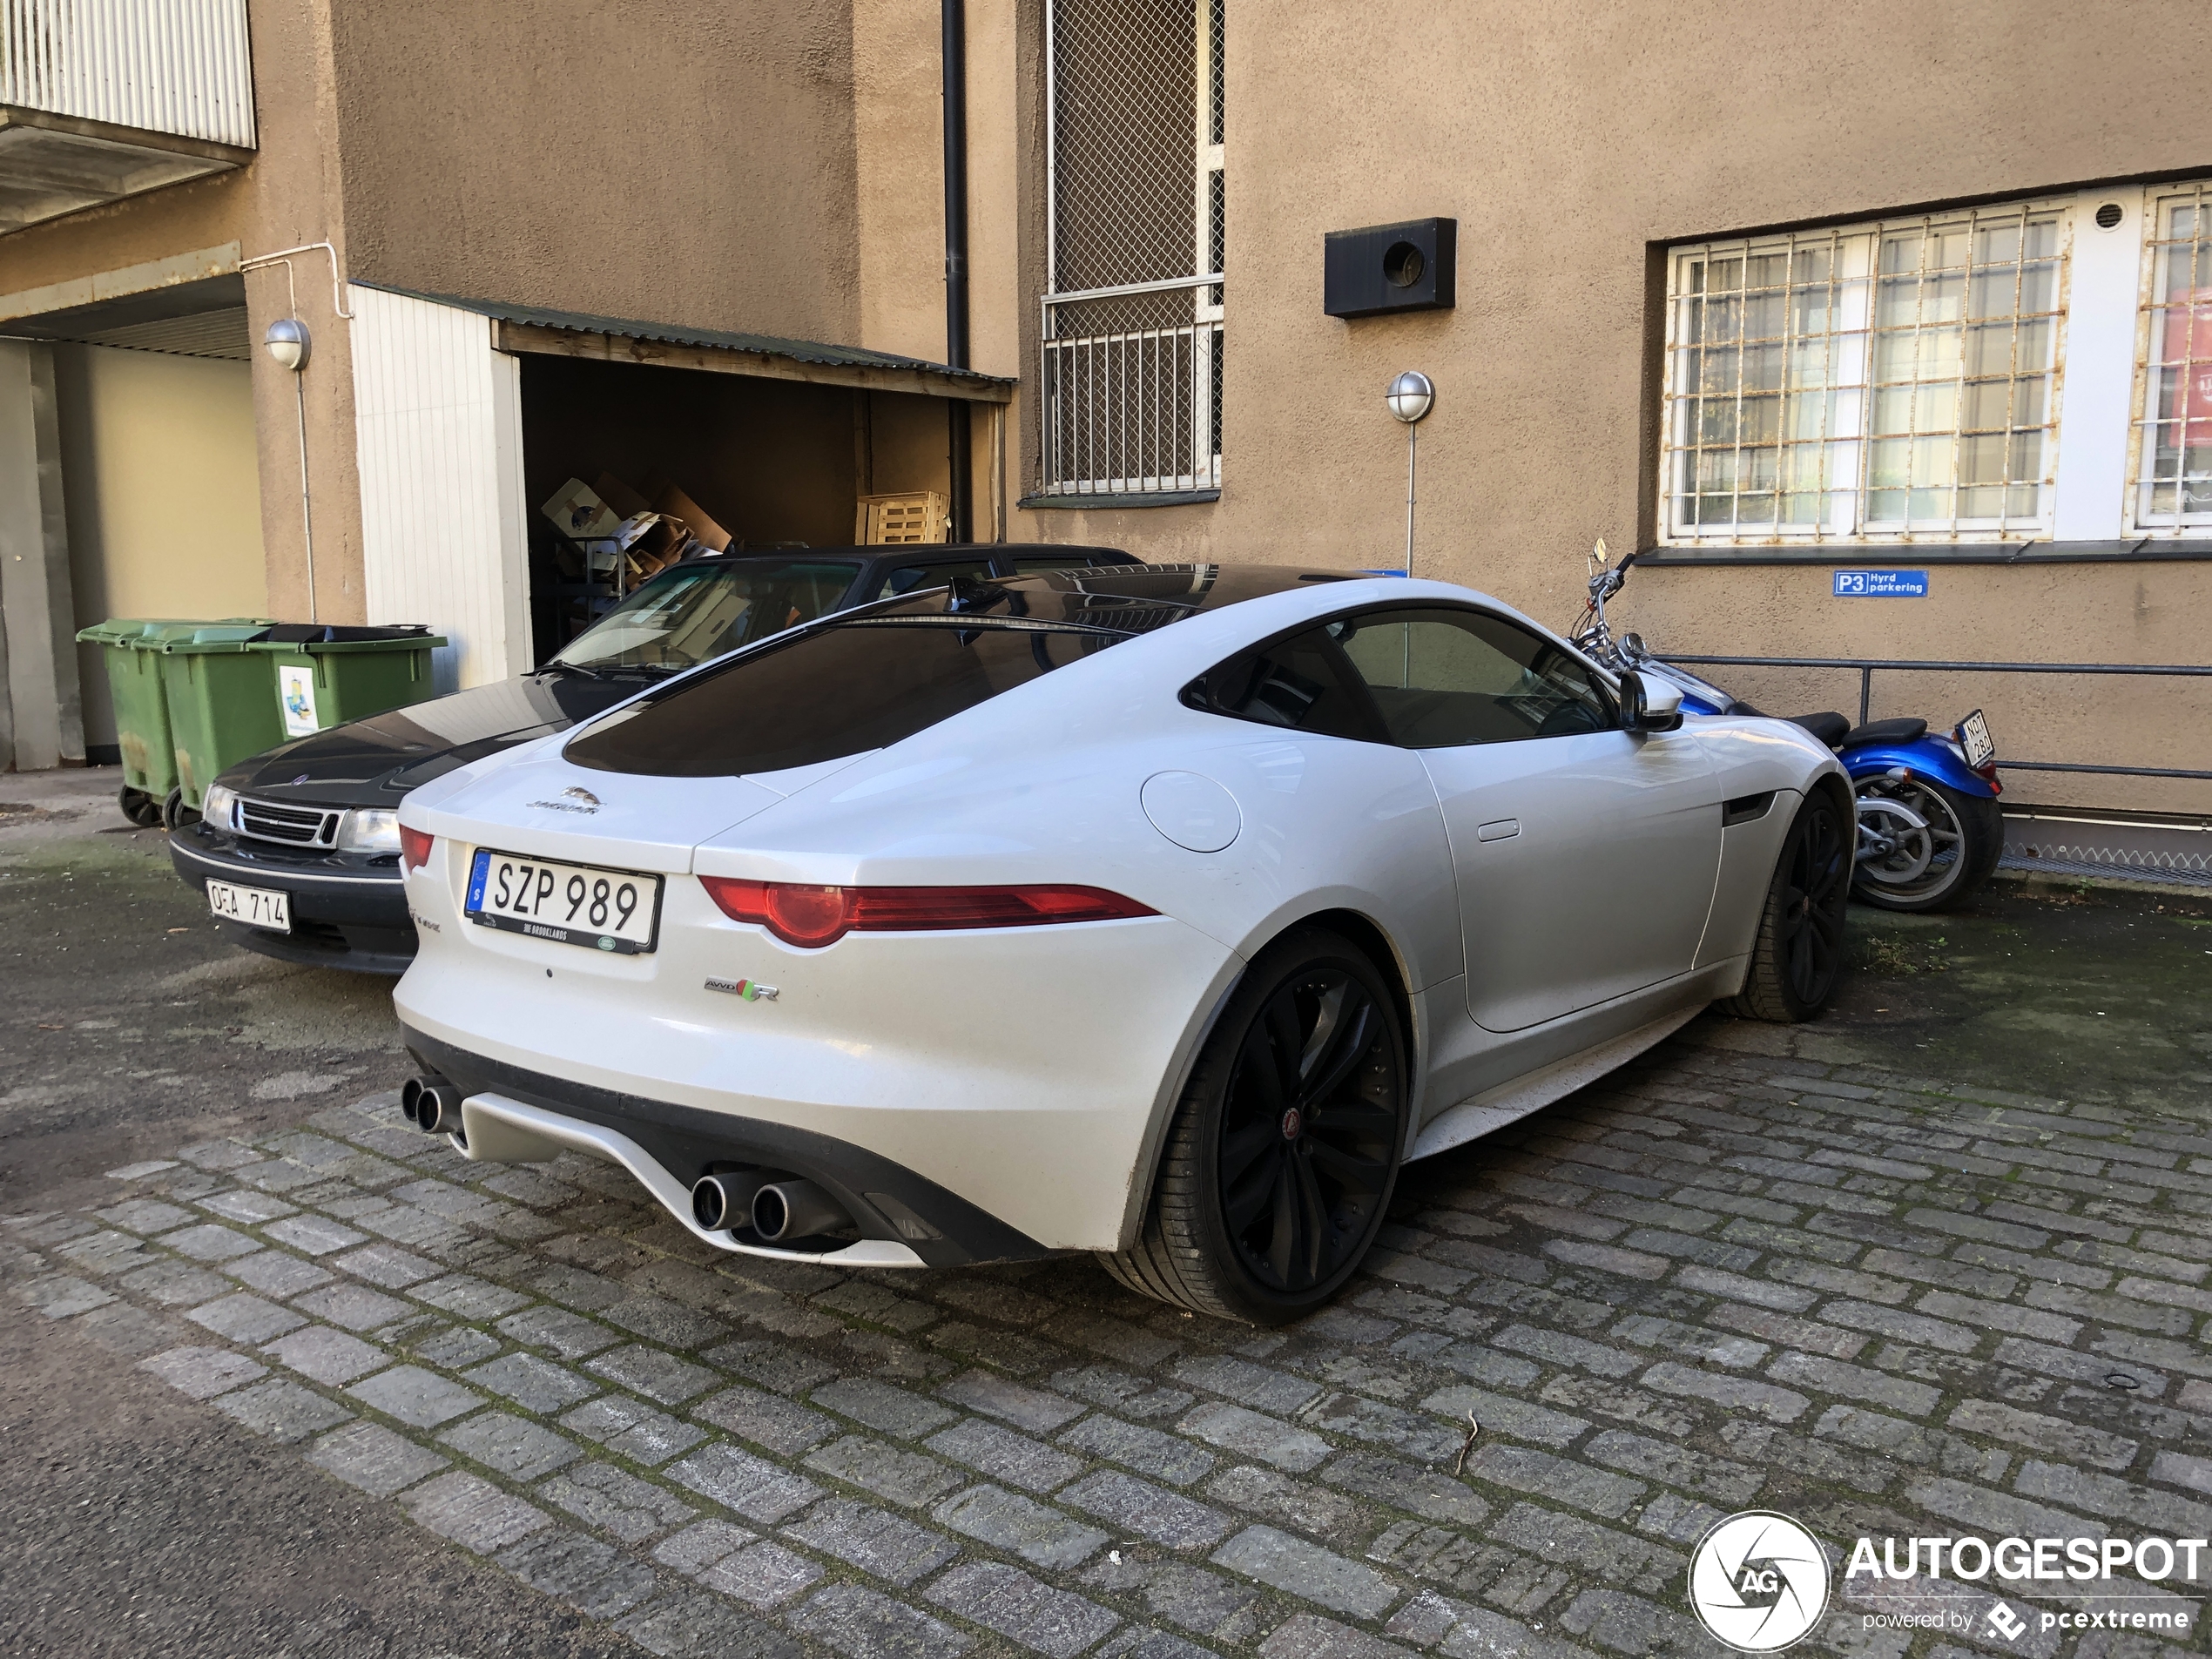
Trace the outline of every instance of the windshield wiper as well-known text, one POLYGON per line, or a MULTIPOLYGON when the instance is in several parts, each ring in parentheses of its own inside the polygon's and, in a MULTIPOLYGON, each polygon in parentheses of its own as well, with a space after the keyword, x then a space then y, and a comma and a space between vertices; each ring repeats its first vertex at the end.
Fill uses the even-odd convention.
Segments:
POLYGON ((595 680, 604 680, 606 677, 602 673, 581 664, 556 659, 543 664, 533 672, 533 676, 565 672, 578 674, 595 680))

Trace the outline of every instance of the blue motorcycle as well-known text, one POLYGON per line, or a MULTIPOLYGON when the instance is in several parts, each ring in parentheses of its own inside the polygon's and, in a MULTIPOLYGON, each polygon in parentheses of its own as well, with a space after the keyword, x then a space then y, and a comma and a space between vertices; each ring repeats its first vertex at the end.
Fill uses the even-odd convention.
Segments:
MULTIPOLYGON (((1852 892, 1861 902, 1894 911, 1926 912, 1957 907, 1986 882, 2002 853, 2003 833, 1994 745, 1982 711, 1976 709, 1946 735, 1932 732, 1925 718, 1890 718, 1855 726, 1839 711, 1785 717, 1838 752, 1857 798, 1858 842, 1852 892)), ((1683 667, 1655 657, 1635 632, 1614 637, 1605 620, 1605 603, 1622 590, 1634 553, 1608 566, 1602 539, 1593 552, 1588 601, 1573 637, 1577 645, 1615 672, 1656 673, 1682 689, 1685 713, 1759 715, 1764 712, 1683 667)))

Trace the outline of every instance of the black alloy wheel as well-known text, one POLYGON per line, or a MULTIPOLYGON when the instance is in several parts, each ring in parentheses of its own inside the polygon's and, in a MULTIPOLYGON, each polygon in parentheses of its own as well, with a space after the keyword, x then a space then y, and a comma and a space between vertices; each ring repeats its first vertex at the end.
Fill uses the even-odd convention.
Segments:
POLYGON ((1381 1028, 1390 1016, 1348 972, 1318 967, 1277 988, 1251 1026, 1238 1055, 1222 1117, 1217 1172, 1224 1222, 1246 1269, 1271 1291, 1296 1295, 1334 1277, 1363 1249, 1394 1171, 1399 1111, 1369 1098, 1389 1069, 1381 1028))
POLYGON ((1854 839, 1830 792, 1821 788, 1804 804, 1787 834, 1774 871, 1743 990, 1723 1005, 1741 1016, 1777 1022, 1797 1022, 1811 1018, 1829 1001, 1840 978, 1844 960, 1844 921, 1853 866, 1854 839))
POLYGON ((1339 935, 1313 927, 1296 929, 1256 959, 1207 1041, 1168 1130, 1150 1206, 1135 1249, 1101 1258, 1125 1286, 1194 1310, 1258 1324, 1281 1324, 1318 1308, 1345 1283, 1369 1247, 1386 1211, 1404 1146, 1409 1093, 1404 1042, 1394 999, 1369 958, 1339 935))

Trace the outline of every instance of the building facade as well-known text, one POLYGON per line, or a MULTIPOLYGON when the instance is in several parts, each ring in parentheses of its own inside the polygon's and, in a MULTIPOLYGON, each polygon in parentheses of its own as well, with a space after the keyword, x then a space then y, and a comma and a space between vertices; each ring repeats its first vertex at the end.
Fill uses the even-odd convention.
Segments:
MULTIPOLYGON (((140 612, 427 622, 457 642, 443 671, 462 685, 520 671, 548 640, 539 504, 570 477, 666 478, 749 543, 843 541, 858 496, 911 489, 967 495, 974 536, 1123 546, 1140 556, 1396 568, 1406 556, 1407 435, 1381 401, 1393 374, 1418 368, 1437 388, 1420 435, 1413 569, 1484 588, 1556 627, 1574 620, 1593 543, 1641 555, 1615 619, 1677 652, 1783 658, 2181 665, 2208 662, 2198 620, 2212 570, 2212 113, 2143 89, 2194 17, 2179 0, 2101 7, 1868 4, 1802 23, 1736 0, 1677 8, 1461 3, 1390 10, 1244 0, 798 0, 732 12, 673 0, 637 8, 206 0, 244 15, 254 127, 172 144, 141 172, 180 176, 0 233, 1 435, 15 536, 66 550, 42 594, 18 580, 8 630, 19 734, 42 705, 34 611, 73 577, 71 621, 140 612), (1331 314, 1330 233, 1436 220, 1457 238, 1367 314, 1331 314), (296 376, 252 346, 285 315, 312 330, 314 355, 296 376), (968 328, 948 321, 948 195, 962 200, 968 328), (960 142, 947 146, 947 17, 954 15, 960 142), (242 310, 212 352, 190 329, 175 320, 242 310), (1443 275, 1450 304, 1393 308, 1443 275)), ((1883 671, 1868 710, 1950 721, 1982 705, 2009 759, 2212 772, 2212 688, 2202 680, 1883 671)), ((2207 781, 2094 772, 2015 772, 2012 798, 2148 813, 2212 811, 2207 781)), ((1856 671, 1723 668, 1714 674, 1766 707, 1858 709, 1856 671)), ((89 666, 80 750, 101 742, 89 666)), ((15 24, 60 0, 0 0, 15 24)))

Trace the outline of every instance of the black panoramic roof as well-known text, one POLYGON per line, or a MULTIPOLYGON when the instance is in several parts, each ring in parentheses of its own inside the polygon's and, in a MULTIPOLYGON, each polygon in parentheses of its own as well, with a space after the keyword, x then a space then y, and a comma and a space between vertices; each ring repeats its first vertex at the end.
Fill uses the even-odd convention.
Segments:
POLYGON ((840 616, 838 622, 863 623, 955 615, 990 622, 1014 622, 1141 633, 1190 615, 1316 583, 1352 579, 1350 573, 1292 566, 1228 565, 1202 563, 1067 570, 1009 578, 975 578, 912 594, 840 616))

